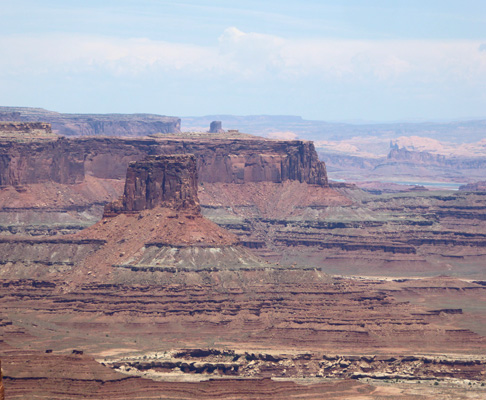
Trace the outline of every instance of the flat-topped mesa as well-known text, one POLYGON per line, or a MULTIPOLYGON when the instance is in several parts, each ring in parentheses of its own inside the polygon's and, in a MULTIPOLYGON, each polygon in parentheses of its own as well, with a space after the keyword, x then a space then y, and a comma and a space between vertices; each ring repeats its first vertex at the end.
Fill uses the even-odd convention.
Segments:
POLYGON ((98 135, 107 136, 144 136, 159 133, 175 133, 180 132, 180 128, 181 122, 180 118, 153 114, 64 114, 37 108, 19 107, 0 107, 0 121, 47 122, 51 124, 54 132, 60 135, 67 136, 94 136, 98 135))
POLYGON ((50 181, 62 184, 71 184, 83 182, 87 176, 104 179, 124 179, 129 161, 137 161, 154 154, 192 154, 196 156, 199 182, 208 183, 228 183, 243 184, 251 182, 268 182, 281 183, 289 180, 326 187, 328 186, 325 164, 318 159, 313 143, 299 140, 287 141, 258 138, 230 138, 223 134, 221 138, 197 137, 182 137, 178 136, 134 139, 108 138, 62 138, 47 140, 43 138, 9 139, 0 140, 0 185, 13 186, 42 183, 50 181))
POLYGON ((176 210, 190 211, 200 213, 200 207, 197 195, 198 190, 196 160, 193 154, 179 155, 168 155, 150 156, 141 161, 133 162, 128 165, 124 193, 120 199, 105 206, 104 217, 116 216, 121 213, 137 213, 141 211, 158 207, 164 207, 176 210))
POLYGON ((59 137, 52 132, 51 124, 42 122, 20 122, 4 121, 0 121, 0 138, 16 139, 41 138, 46 138, 55 139, 59 137))

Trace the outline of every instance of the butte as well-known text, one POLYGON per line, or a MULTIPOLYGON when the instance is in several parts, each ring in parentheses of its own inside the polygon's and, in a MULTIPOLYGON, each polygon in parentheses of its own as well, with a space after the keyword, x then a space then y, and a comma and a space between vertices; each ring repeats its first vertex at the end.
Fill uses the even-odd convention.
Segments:
POLYGON ((127 271, 192 271, 218 269, 222 268, 229 269, 254 268, 263 264, 260 260, 240 244, 237 236, 229 232, 202 216, 197 191, 197 172, 195 155, 152 155, 141 161, 131 162, 128 167, 123 196, 117 200, 105 206, 103 218, 96 224, 75 235, 76 239, 105 241, 103 245, 84 260, 77 275, 96 271, 98 277, 105 277, 115 271, 115 275, 135 276, 127 271))

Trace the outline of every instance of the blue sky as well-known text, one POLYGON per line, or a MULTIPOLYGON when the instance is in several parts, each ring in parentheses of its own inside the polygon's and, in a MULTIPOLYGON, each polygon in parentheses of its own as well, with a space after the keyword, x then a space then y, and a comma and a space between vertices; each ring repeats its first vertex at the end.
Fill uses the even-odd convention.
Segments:
POLYGON ((332 1, 234 1, 62 0, 1 0, 0 12, 0 105, 35 106, 63 112, 145 112, 179 116, 214 114, 283 114, 300 115, 307 119, 384 121, 420 119, 448 119, 486 116, 486 2, 482 0, 332 1))

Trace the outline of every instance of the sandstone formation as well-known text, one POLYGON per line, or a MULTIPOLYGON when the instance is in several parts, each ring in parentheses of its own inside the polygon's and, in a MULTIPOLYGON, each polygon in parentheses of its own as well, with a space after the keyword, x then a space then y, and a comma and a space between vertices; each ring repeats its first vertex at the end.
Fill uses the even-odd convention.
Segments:
POLYGON ((268 181, 277 182, 291 180, 324 186, 328 184, 325 166, 318 158, 312 143, 303 141, 277 141, 261 139, 194 139, 182 136, 165 139, 158 138, 148 139, 101 139, 97 138, 81 139, 60 139, 48 142, 34 141, 27 143, 21 143, 16 141, 0 142, 0 185, 18 185, 40 183, 47 180, 63 183, 71 183, 81 181, 88 175, 104 179, 125 178, 127 166, 130 161, 139 161, 148 155, 167 154, 195 154, 197 161, 198 174, 200 182, 216 182, 239 183, 268 181))
POLYGON ((210 125, 209 133, 224 133, 224 131, 222 128, 222 122, 220 121, 212 121, 210 125))
POLYGON ((468 379, 481 381, 486 369, 486 358, 482 356, 467 356, 462 359, 438 355, 434 356, 412 355, 395 357, 375 355, 350 356, 333 354, 309 353, 283 354, 228 350, 208 349, 176 349, 162 354, 152 354, 144 358, 137 356, 109 359, 107 363, 110 367, 130 375, 137 375, 141 372, 157 375, 157 371, 163 370, 168 374, 200 374, 217 373, 223 376, 230 376, 250 378, 260 376, 269 378, 301 375, 322 377, 331 375, 343 379, 355 379, 366 378, 386 380, 390 379, 412 381, 436 379, 439 374, 442 378, 468 379))
POLYGON ((172 156, 156 156, 137 162, 131 162, 128 167, 124 193, 120 200, 109 204, 105 207, 104 216, 116 215, 120 213, 136 212, 157 207, 164 207, 176 210, 181 209, 199 211, 199 202, 197 196, 197 183, 196 160, 193 155, 174 155, 172 156))
POLYGON ((179 118, 150 114, 63 114, 37 108, 7 107, 0 107, 0 121, 13 121, 46 122, 52 124, 53 131, 59 135, 72 136, 93 136, 97 135, 110 136, 144 136, 156 133, 170 133, 179 132, 181 120, 179 118))
POLYGON ((105 207, 104 218, 98 223, 74 236, 75 239, 106 240, 105 244, 82 262, 85 268, 103 273, 103 265, 108 271, 111 267, 124 268, 133 271, 143 270, 148 271, 180 269, 235 268, 261 265, 259 260, 238 244, 238 238, 201 216, 197 190, 196 158, 192 155, 149 156, 141 161, 131 163, 128 168, 124 192, 121 198, 105 207))
POLYGON ((1 361, 0 364, 0 400, 4 400, 5 398, 5 391, 3 383, 3 370, 1 368, 1 361))
POLYGON ((0 337, 0 356, 4 364, 8 398, 32 397, 109 399, 114 398, 311 398, 372 399, 396 394, 405 386, 377 387, 376 381, 408 380, 403 398, 416 397, 418 384, 422 398, 464 398, 484 395, 485 362, 484 357, 486 312, 476 305, 485 303, 484 256, 485 194, 413 191, 376 196, 347 185, 329 187, 323 162, 319 162, 312 143, 300 141, 276 141, 257 138, 209 136, 186 135, 132 139, 89 138, 17 141, 4 144, 0 175, 5 186, 0 190, 1 213, 7 222, 28 222, 34 230, 56 233, 56 224, 83 219, 91 208, 99 209, 111 198, 100 221, 76 234, 38 238, 10 236, 0 240, 0 337), (437 273, 459 274, 468 278, 409 279, 404 276, 437 273), (375 279, 327 275, 364 272, 380 276, 375 279), (159 382, 142 378, 160 379, 212 380, 199 383, 159 382), (270 261, 278 261, 279 265, 263 262, 239 243, 243 243, 270 261), (48 160, 64 145, 57 163, 48 160), (437 392, 433 381, 453 392, 437 392))
POLYGON ((485 192, 486 190, 486 181, 478 181, 480 182, 470 183, 466 185, 463 185, 459 187, 459 190, 468 191, 481 191, 485 192))
POLYGON ((39 122, 37 123, 9 122, 0 122, 0 140, 7 138, 9 139, 24 140, 38 138, 49 138, 53 139, 58 137, 52 133, 51 124, 39 122))
MULTIPOLYGON (((485 175, 486 167, 486 142, 482 141, 476 143, 478 149, 477 153, 464 151, 459 154, 439 154, 431 151, 411 149, 392 144, 388 154, 372 155, 356 155, 350 152, 334 152, 318 147, 319 157, 326 162, 331 179, 344 179, 349 182, 360 183, 370 181, 402 183, 418 183, 422 182, 430 187, 456 187, 465 182, 472 183, 482 179, 485 175)), ((349 144, 345 149, 355 147, 349 144)))
POLYGON ((5 234, 25 233, 35 235, 64 233, 72 233, 96 222, 102 216, 104 204, 118 198, 122 193, 128 164, 133 161, 140 161, 148 155, 177 154, 196 154, 198 174, 201 184, 223 182, 241 184, 252 182, 279 182, 294 181, 327 188, 327 177, 324 164, 319 162, 312 143, 300 141, 274 141, 244 137, 235 138, 221 137, 193 137, 189 135, 176 136, 135 139, 83 138, 77 139, 31 139, 24 141, 11 139, 0 142, 0 233, 5 234))
MULTIPOLYGON (((57 391, 73 397, 72 390, 85 389, 94 398, 124 398, 125 384, 141 393, 163 387, 159 382, 139 381, 139 377, 169 381, 177 379, 179 383, 165 384, 168 398, 177 398, 178 392, 187 390, 180 380, 194 381, 232 377, 257 379, 274 378, 317 384, 345 384, 347 378, 361 385, 369 378, 375 381, 406 381, 416 390, 426 390, 428 382, 439 382, 439 389, 458 382, 451 398, 460 399, 465 388, 479 390, 477 399, 484 393, 484 338, 461 325, 461 311, 457 309, 436 310, 396 299, 401 294, 417 291, 416 298, 450 297, 451 293, 469 293, 479 305, 486 297, 486 288, 478 283, 455 280, 353 280, 326 276, 317 270, 265 269, 239 270, 130 272, 142 276, 137 283, 90 282, 68 291, 60 280, 0 280, 0 298, 4 317, 0 322, 2 342, 0 348, 8 391, 14 394, 57 391), (94 363, 90 355, 124 375, 94 363), (84 355, 71 354, 73 349, 84 351, 84 355)), ((221 383, 222 394, 221 398, 231 398, 231 388, 221 383)), ((240 381, 240 390, 247 391, 244 381, 240 381)), ((251 398, 259 397, 257 390, 251 398)))
MULTIPOLYGON (((240 399, 245 400, 259 399, 272 400, 305 398, 311 400, 331 399, 336 400, 373 400, 378 396, 387 394, 389 389, 353 380, 316 382, 303 384, 287 381, 255 378, 248 380, 226 378, 222 379, 214 378, 206 381, 166 382, 153 380, 138 376, 128 376, 101 365, 91 357, 84 355, 47 354, 43 352, 33 350, 7 354, 6 359, 8 365, 7 390, 8 399, 45 398, 52 400, 80 399, 91 400, 131 400, 135 398, 151 399, 206 400, 240 399)), ((432 400, 433 396, 425 395, 427 385, 422 385, 422 400, 432 400)), ((463 400, 462 396, 455 399, 463 400)))
POLYGON ((62 138, 47 141, 31 140, 26 142, 20 141, 0 141, 0 186, 19 186, 36 183, 53 182, 64 184, 73 184, 82 182, 85 175, 84 168, 85 154, 82 148, 73 149, 70 142, 62 138))

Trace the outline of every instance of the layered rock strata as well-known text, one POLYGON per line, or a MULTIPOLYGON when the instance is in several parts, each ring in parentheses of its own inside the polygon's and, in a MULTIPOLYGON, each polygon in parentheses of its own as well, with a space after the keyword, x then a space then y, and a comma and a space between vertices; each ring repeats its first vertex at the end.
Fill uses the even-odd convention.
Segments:
POLYGON ((17 140, 13 141, 0 141, 0 186, 11 186, 18 187, 23 185, 50 182, 65 184, 72 184, 81 183, 85 177, 85 169, 84 164, 86 156, 84 148, 78 148, 74 149, 71 145, 70 141, 60 138, 47 141, 31 140, 26 142, 17 140))
POLYGON ((319 162, 312 143, 297 141, 275 141, 253 138, 193 138, 189 136, 176 136, 169 138, 115 139, 102 138, 37 140, 25 142, 17 140, 0 141, 0 231, 5 234, 23 233, 37 235, 75 232, 97 221, 102 216, 104 204, 118 198, 123 192, 123 183, 129 162, 142 160, 148 155, 179 154, 195 154, 200 184, 228 183, 240 185, 252 182, 265 184, 271 182, 278 184, 286 182, 297 182, 327 188, 327 178, 324 164, 319 162))
POLYGON ((123 197, 106 206, 103 219, 93 226, 79 233, 75 238, 106 240, 106 244, 83 262, 86 268, 99 271, 101 266, 125 268, 134 271, 142 270, 181 269, 235 268, 261 265, 260 261, 241 246, 236 237, 203 217, 200 212, 199 200, 197 194, 197 181, 196 158, 192 155, 151 156, 142 161, 131 163, 128 168, 123 197))
POLYGON ((181 137, 168 139, 65 139, 59 139, 48 143, 36 141, 27 143, 21 143, 14 141, 0 142, 0 185, 20 185, 41 183, 47 180, 63 183, 72 183, 82 181, 86 175, 104 179, 124 179, 129 161, 140 161, 148 155, 179 154, 195 154, 197 161, 198 174, 200 182, 220 182, 235 183, 258 182, 280 182, 291 180, 324 186, 327 186, 327 177, 324 163, 320 162, 311 142, 297 141, 276 141, 261 139, 193 139, 181 137))
POLYGON ((291 190, 288 186, 298 184, 289 182, 265 193, 259 188, 248 185, 241 191, 234 185, 216 184, 212 187, 205 185, 201 191, 202 210, 205 215, 239 236, 242 242, 266 260, 291 265, 316 266, 326 272, 335 274, 368 275, 418 276, 444 274, 464 276, 484 277, 484 260, 486 256, 486 196, 484 192, 444 191, 419 191, 374 195, 355 188, 336 189, 348 200, 347 204, 331 193, 324 194, 314 188, 306 187, 291 190))
POLYGON ((5 398, 5 391, 3 383, 3 370, 1 368, 1 361, 0 364, 0 400, 4 400, 5 398))
POLYGON ((59 139, 48 143, 37 141, 26 143, 21 143, 14 141, 0 142, 0 185, 17 185, 41 183, 47 180, 63 183, 81 182, 87 175, 103 179, 124 179, 129 161, 140 161, 148 155, 179 154, 195 154, 197 161, 198 176, 201 182, 215 182, 240 183, 269 181, 280 182, 291 180, 324 186, 328 184, 325 166, 318 158, 312 143, 303 141, 278 141, 262 139, 193 138, 180 136, 167 139, 158 138, 148 139, 99 139, 95 138, 83 139, 59 139), (54 159, 49 164, 48 159, 54 159))
POLYGON ((69 136, 93 136, 97 135, 110 136, 144 136, 156 133, 173 133, 180 132, 181 118, 150 114, 64 114, 37 108, 15 107, 0 107, 0 121, 12 121, 45 122, 52 124, 53 131, 58 134, 69 136))
POLYGON ((368 378, 386 380, 390 379, 412 381, 422 381, 442 379, 465 379, 481 382, 486 372, 486 358, 482 356, 451 357, 436 355, 421 355, 391 356, 371 354, 367 355, 343 355, 314 353, 280 354, 274 352, 268 353, 211 349, 181 349, 160 354, 154 353, 144 357, 136 356, 107 360, 106 364, 119 371, 129 375, 150 374, 157 380, 157 372, 164 372, 168 375, 193 374, 204 376, 210 374, 248 378, 256 377, 277 378, 298 376, 309 377, 329 377, 351 379, 368 378))
POLYGON ((193 155, 174 155, 172 156, 157 156, 137 162, 131 162, 128 167, 123 197, 119 200, 109 204, 105 207, 104 216, 110 216, 125 213, 137 212, 158 207, 170 208, 175 210, 179 209, 200 211, 197 191, 198 187, 197 183, 196 160, 193 155))
POLYGON ((477 191, 486 192, 486 181, 478 181, 480 182, 471 183, 464 185, 460 186, 459 189, 459 190, 466 191, 477 191))
MULTIPOLYGON (((486 297, 486 288, 480 284, 464 282, 442 282, 442 287, 432 281, 394 282, 332 278, 315 269, 261 268, 205 270, 161 269, 155 271, 116 269, 116 275, 98 282, 89 283, 85 272, 82 284, 68 291, 64 290, 66 275, 59 274, 58 280, 0 280, 0 299, 5 315, 10 318, 10 325, 0 326, 2 338, 12 345, 40 350, 52 349, 56 352, 74 348, 92 354, 107 354, 111 351, 146 353, 164 352, 181 347, 231 349, 245 353, 254 348, 275 355, 307 352, 309 359, 323 359, 321 354, 368 355, 376 354, 397 359, 370 365, 371 371, 382 372, 388 367, 394 366, 390 374, 400 374, 400 359, 405 356, 436 353, 445 358, 460 360, 469 354, 471 360, 484 353, 486 339, 465 326, 462 318, 475 315, 467 311, 440 310, 422 305, 415 305, 396 298, 403 292, 418 291, 416 298, 424 297, 437 298, 441 291, 445 297, 457 292, 468 293, 477 305, 486 297)), ((482 362, 469 364, 472 368, 456 366, 465 370, 458 377, 480 380, 484 365, 484 357, 482 362)), ((345 378, 346 372, 334 365, 325 376, 330 377, 333 370, 345 378)), ((427 361, 423 360, 415 364, 422 372, 427 361)), ((443 377, 455 373, 447 365, 443 377)), ((430 370, 425 376, 441 376, 430 370)), ((290 370, 287 377, 300 375, 290 370)), ((360 372, 354 366, 348 373, 360 372)))
POLYGON ((52 131, 51 124, 47 123, 39 122, 35 123, 23 122, 0 122, 0 139, 15 139, 19 140, 33 138, 31 139, 48 138, 58 138, 52 131))
MULTIPOLYGON (((15 353, 11 352, 5 356, 7 392, 8 399, 45 398, 52 400, 81 399, 86 400, 131 400, 135 398, 149 399, 184 400, 224 400, 237 399, 246 400, 263 399, 268 400, 297 399, 320 400, 324 398, 331 398, 335 400, 372 400, 378 394, 387 392, 369 384, 356 381, 332 382, 327 381, 310 384, 301 384, 290 381, 278 381, 270 379, 253 379, 249 380, 233 379, 213 379, 201 382, 159 382, 143 377, 128 376, 101 365, 92 358, 86 355, 48 353, 37 351, 24 351, 15 353)), ((432 400, 432 397, 424 397, 423 400, 432 400)))

